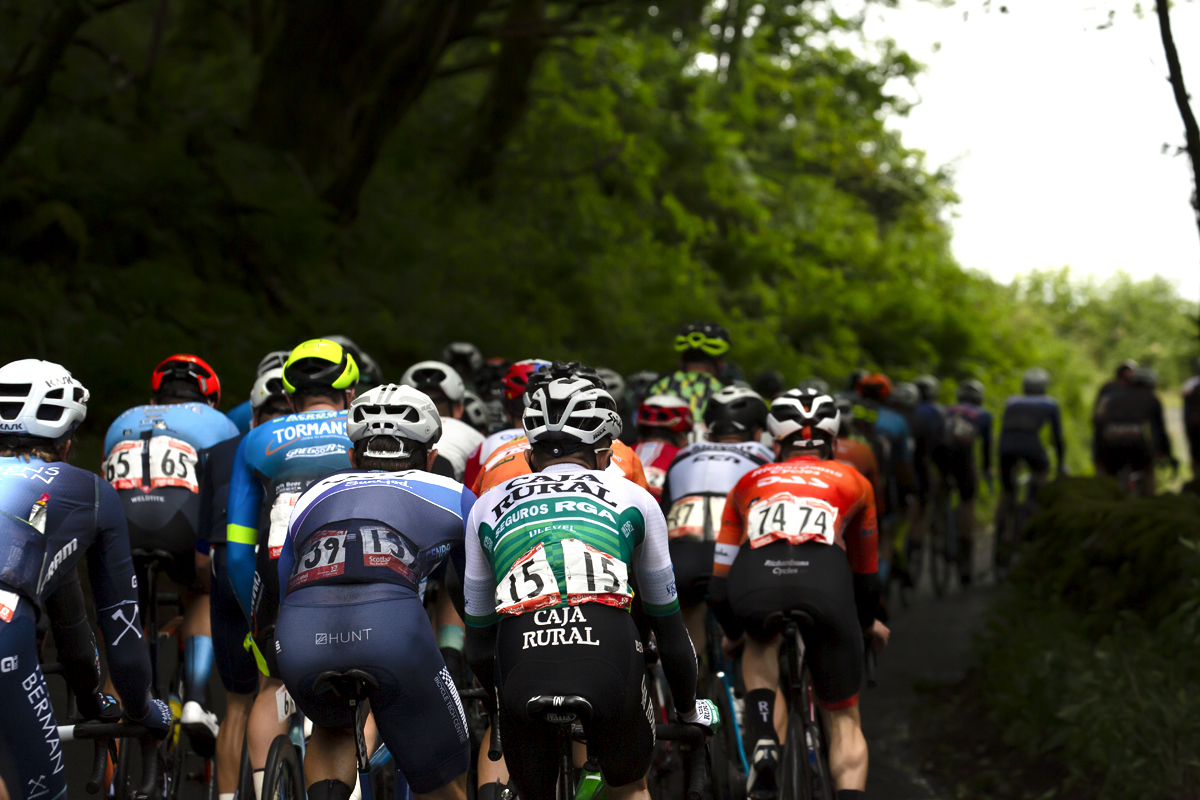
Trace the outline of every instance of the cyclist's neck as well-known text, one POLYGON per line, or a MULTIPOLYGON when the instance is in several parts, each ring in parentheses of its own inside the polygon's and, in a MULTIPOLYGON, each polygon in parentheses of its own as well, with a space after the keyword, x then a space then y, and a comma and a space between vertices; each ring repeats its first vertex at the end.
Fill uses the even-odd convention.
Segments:
POLYGON ((704 362, 688 362, 681 365, 683 371, 693 373, 703 373, 716 377, 718 370, 717 365, 704 362))

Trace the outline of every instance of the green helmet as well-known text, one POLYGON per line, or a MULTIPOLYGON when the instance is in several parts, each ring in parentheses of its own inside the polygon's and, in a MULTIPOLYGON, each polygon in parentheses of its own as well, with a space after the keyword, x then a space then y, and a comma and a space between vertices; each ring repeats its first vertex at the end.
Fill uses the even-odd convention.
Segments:
POLYGON ((292 350, 283 368, 283 386, 290 395, 301 389, 324 389, 345 390, 354 387, 359 377, 359 371, 354 359, 346 349, 336 342, 326 339, 313 339, 300 344, 292 350))

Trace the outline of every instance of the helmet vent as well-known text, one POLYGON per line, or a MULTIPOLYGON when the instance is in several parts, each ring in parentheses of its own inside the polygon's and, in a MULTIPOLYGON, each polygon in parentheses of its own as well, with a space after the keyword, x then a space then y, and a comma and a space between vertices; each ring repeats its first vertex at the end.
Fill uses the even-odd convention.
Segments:
POLYGON ((0 396, 19 397, 27 397, 33 385, 27 382, 22 384, 0 384, 0 396))
POLYGON ((0 418, 7 420, 12 420, 17 418, 23 406, 21 403, 0 403, 0 418))
POLYGON ((44 421, 56 421, 60 419, 66 409, 62 406, 49 404, 41 404, 36 413, 36 419, 44 421))

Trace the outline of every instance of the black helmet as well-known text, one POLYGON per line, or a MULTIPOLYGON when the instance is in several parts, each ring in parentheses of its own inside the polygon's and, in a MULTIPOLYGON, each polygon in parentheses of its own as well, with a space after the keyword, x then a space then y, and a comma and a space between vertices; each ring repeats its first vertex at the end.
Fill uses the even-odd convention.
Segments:
POLYGON ((698 352, 715 359, 723 357, 730 350, 731 339, 727 330, 714 322, 693 322, 684 326, 676 336, 674 342, 674 348, 678 353, 698 352))
POLYGON ((349 338, 343 335, 330 335, 322 338, 338 343, 351 355, 359 369, 359 377, 357 387, 358 391, 365 391, 383 383, 381 368, 376 361, 363 351, 349 338))
POLYGON ((767 370, 756 375, 751 384, 754 390, 759 394, 765 397, 773 397, 782 393, 785 388, 785 378, 778 370, 767 370))
POLYGON ((1130 385, 1154 389, 1157 384, 1157 374, 1154 369, 1147 367, 1138 367, 1131 372, 1129 379, 1130 385))
POLYGON ((752 390, 744 387, 734 385, 724 387, 709 398, 704 413, 703 418, 712 436, 737 435, 747 434, 756 429, 765 428, 768 411, 767 405, 761 396, 752 390))
POLYGON ((485 361, 482 353, 477 346, 468 342, 452 342, 443 349, 441 356, 441 361, 450 365, 462 376, 468 380, 472 380, 476 372, 484 365, 485 361))
POLYGON ((961 403, 967 403, 977 405, 983 405, 985 394, 985 387, 979 380, 971 379, 962 382, 958 385, 957 392, 957 400, 961 403))
POLYGON ((1028 395, 1045 395, 1051 380, 1050 372, 1038 366, 1027 370, 1024 374, 1022 381, 1023 392, 1028 395))

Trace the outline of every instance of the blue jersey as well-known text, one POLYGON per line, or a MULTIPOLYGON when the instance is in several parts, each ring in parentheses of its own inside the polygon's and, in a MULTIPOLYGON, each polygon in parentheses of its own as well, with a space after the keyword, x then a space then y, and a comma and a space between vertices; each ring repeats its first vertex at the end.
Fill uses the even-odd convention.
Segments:
POLYGON ((456 548, 462 550, 465 521, 476 499, 474 493, 452 479, 417 470, 394 472, 349 470, 325 478, 309 488, 297 501, 278 566, 281 597, 314 585, 361 583, 391 583, 417 591, 426 577, 456 548))
POLYGON ((253 409, 249 399, 225 413, 227 418, 236 425, 239 432, 243 434, 248 432, 252 428, 253 409))
POLYGON ((191 402, 182 404, 137 406, 121 414, 111 425, 105 437, 103 475, 118 491, 130 529, 130 535, 135 547, 190 548, 198 528, 200 479, 206 449, 237 434, 237 429, 225 415, 203 403, 191 402))
POLYGON ((272 595, 276 571, 275 561, 282 551, 293 506, 304 491, 324 477, 350 466, 347 451, 353 446, 345 432, 346 411, 322 410, 292 414, 276 418, 251 430, 242 440, 235 455, 227 508, 228 569, 234 590, 247 613, 253 609, 255 562, 254 546, 258 546, 258 572, 269 584, 263 591, 272 595))
POLYGON ((914 413, 915 426, 913 432, 919 450, 926 452, 944 443, 945 435, 946 417, 944 408, 935 402, 923 401, 916 406, 914 413))
POLYGON ((1044 453, 1039 434, 1042 427, 1049 423, 1057 447, 1061 448, 1062 436, 1061 412, 1057 403, 1053 398, 1045 395, 1015 395, 1007 399, 1002 419, 999 449, 1002 454, 1044 453))
POLYGON ((911 430, 906 420, 902 415, 887 407, 879 407, 874 425, 875 433, 889 442, 890 446, 890 457, 893 464, 906 463, 911 463, 913 456, 910 444, 911 436, 911 430))
MULTIPOLYGON (((34 608, 75 575, 79 562, 87 555, 90 585, 114 684, 134 718, 145 716, 150 674, 149 656, 138 615, 137 589, 123 508, 115 490, 96 474, 64 463, 12 457, 0 458, 0 626, 11 621, 18 604, 30 603, 34 608)), ((32 673, 37 664, 18 664, 18 668, 32 673)))

